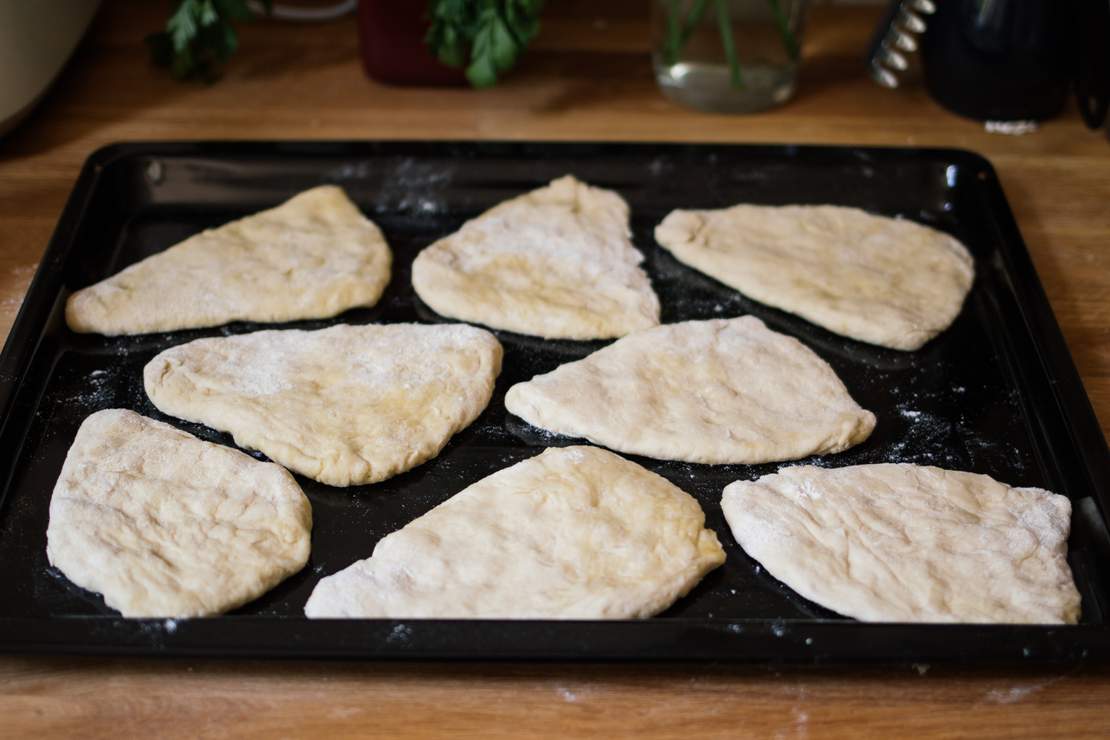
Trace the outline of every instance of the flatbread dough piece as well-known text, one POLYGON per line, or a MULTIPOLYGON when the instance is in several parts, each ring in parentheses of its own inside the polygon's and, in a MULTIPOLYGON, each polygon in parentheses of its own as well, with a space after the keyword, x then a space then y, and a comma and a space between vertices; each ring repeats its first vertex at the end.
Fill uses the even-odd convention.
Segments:
POLYGON ((589 339, 617 337, 659 323, 660 305, 646 274, 640 267, 643 257, 630 240, 628 204, 615 192, 587 185, 567 175, 539 189, 500 204, 467 223, 457 232, 430 245, 417 256, 411 269, 414 289, 423 302, 443 316, 544 338, 589 339))
POLYGON ((1076 623, 1081 603, 1066 558, 1071 506, 1068 498, 1037 488, 1013 488, 984 475, 909 464, 876 464, 830 469, 807 466, 789 467, 754 481, 739 481, 725 487, 721 506, 738 544, 773 576, 803 596, 839 613, 865 621, 932 622, 1076 623))
POLYGON ((739 205, 721 210, 673 211, 655 228, 655 239, 679 260, 762 303, 802 317, 833 332, 874 344, 901 350, 915 350, 949 326, 960 311, 974 278, 974 261, 966 248, 951 236, 912 221, 876 216, 858 209, 834 206, 766 206, 739 205))
POLYGON ((634 333, 578 361, 569 363, 510 388, 505 400, 506 410, 545 430, 586 439, 622 452, 699 463, 761 463, 843 451, 867 438, 876 424, 874 415, 856 404, 830 366, 797 340, 770 330, 759 320, 750 316, 740 318, 676 323, 634 333))
POLYGON ((66 322, 74 332, 126 335, 214 326, 236 321, 275 322, 331 317, 354 307, 375 305, 389 280, 392 254, 380 230, 359 211, 338 186, 322 186, 301 193, 281 205, 201 233, 129 267, 115 275, 71 295, 66 306, 66 322))
POLYGON ((316 331, 273 330, 228 337, 200 339, 159 353, 144 369, 145 390, 154 404, 165 413, 231 433, 238 446, 260 450, 274 461, 308 477, 330 485, 345 486, 377 482, 410 469, 437 455, 452 435, 472 422, 488 404, 500 368, 502 349, 495 336, 484 330, 464 325, 393 324, 356 326, 340 325, 316 331))
POLYGON ((704 513, 693 498, 663 478, 612 453, 593 447, 554 448, 486 477, 378 542, 371 556, 319 581, 304 609, 307 617, 608 619, 648 617, 662 611, 696 585, 706 573, 724 562, 725 556, 714 532, 704 528, 704 513))
POLYGON ((220 614, 254 599, 304 567, 310 553, 311 506, 291 475, 278 465, 260 462, 239 451, 200 440, 168 425, 120 408, 96 412, 83 422, 68 453, 50 501, 46 548, 49 561, 78 586, 102 594, 107 605, 128 617, 191 617, 220 614))

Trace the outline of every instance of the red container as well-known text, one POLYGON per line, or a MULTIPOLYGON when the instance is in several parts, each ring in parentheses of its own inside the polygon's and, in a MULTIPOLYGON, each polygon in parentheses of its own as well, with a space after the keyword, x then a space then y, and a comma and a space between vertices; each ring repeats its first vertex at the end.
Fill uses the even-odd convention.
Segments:
POLYGON ((427 47, 425 39, 429 26, 427 15, 427 3, 423 0, 360 0, 359 5, 359 29, 361 52, 365 72, 370 77, 383 83, 403 85, 456 85, 465 83, 464 70, 448 67, 437 60, 427 47))

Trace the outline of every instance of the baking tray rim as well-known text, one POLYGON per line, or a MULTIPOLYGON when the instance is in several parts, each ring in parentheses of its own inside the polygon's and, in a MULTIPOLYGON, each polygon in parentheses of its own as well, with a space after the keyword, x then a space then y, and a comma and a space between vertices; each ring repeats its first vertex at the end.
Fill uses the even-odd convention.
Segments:
POLYGON ((22 639, 0 638, 0 652, 105 655, 121 654, 184 657, 346 658, 428 660, 681 661, 892 664, 907 662, 985 664, 1103 663, 1110 655, 1110 631, 1099 625, 1055 625, 864 623, 851 620, 712 620, 682 617, 648 620, 564 620, 334 619, 298 622, 295 635, 266 633, 265 628, 289 623, 289 617, 240 616, 193 619, 126 619, 122 617, 82 616, 43 621, 30 618, 0 618, 0 635, 19 635, 22 639), (96 624, 83 643, 73 642, 71 627, 82 620, 96 624), (570 627, 575 636, 557 644, 551 639, 555 627, 570 627), (861 638, 871 643, 866 654, 858 649, 861 638))

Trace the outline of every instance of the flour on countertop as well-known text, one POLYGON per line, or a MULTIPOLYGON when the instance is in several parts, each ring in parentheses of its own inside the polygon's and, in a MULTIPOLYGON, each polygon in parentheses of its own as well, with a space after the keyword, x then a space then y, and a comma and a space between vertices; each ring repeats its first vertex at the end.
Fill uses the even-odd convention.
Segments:
POLYGON ((1010 121, 985 121, 984 126, 986 133, 992 133, 1015 136, 1020 136, 1035 133, 1038 129, 1038 125, 1036 121, 1030 120, 1024 120, 1010 121))

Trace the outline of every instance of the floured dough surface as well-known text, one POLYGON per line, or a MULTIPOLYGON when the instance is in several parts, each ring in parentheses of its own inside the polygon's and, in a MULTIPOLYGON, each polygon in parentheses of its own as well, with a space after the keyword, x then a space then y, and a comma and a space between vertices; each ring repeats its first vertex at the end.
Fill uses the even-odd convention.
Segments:
POLYGON ((80 587, 103 594, 106 604, 128 617, 193 617, 222 613, 252 600, 304 566, 310 553, 311 508, 308 501, 289 473, 277 465, 260 462, 238 451, 197 439, 168 425, 123 409, 99 411, 84 420, 68 453, 50 502, 47 552, 50 563, 80 587))
POLYGON ((725 488, 721 505, 738 544, 775 577, 806 598, 842 614, 866 621, 934 622, 1075 623, 1079 617, 1080 601, 1066 558, 1071 506, 1068 498, 1037 488, 1013 488, 982 475, 909 464, 877 464, 831 469, 802 466, 785 468, 755 481, 738 481, 725 488))
POLYGON ((700 463, 760 463, 842 451, 866 439, 875 426, 875 415, 857 405, 831 367, 797 340, 770 330, 759 319, 748 317, 669 324, 631 334, 582 359, 510 387, 505 402, 507 410, 535 426, 564 435, 581 437, 621 452, 700 463))
POLYGON ((371 556, 319 581, 304 609, 308 617, 611 619, 647 617, 662 611, 697 584, 706 573, 724 562, 725 556, 713 531, 704 528, 704 514, 693 498, 658 475, 611 453, 594 447, 554 448, 486 477, 377 543, 371 556))
POLYGON ((464 325, 395 324, 354 326, 340 325, 316 331, 272 330, 235 336, 195 340, 159 353, 144 369, 145 392, 162 412, 231 433, 239 446, 262 451, 274 461, 322 483, 343 486, 377 482, 403 472, 437 455, 452 435, 473 421, 488 404, 501 363, 502 347, 488 331, 464 325))
POLYGON ((630 241, 628 206, 616 192, 589 186, 567 175, 539 189, 500 204, 467 223, 459 231, 430 245, 415 258, 412 270, 413 287, 420 298, 440 315, 511 331, 548 338, 588 339, 617 337, 659 323, 660 304, 641 265, 643 257, 630 241))
POLYGON ((66 308, 66 322, 73 331, 111 335, 126 335, 220 325, 234 321, 278 322, 334 316, 350 308, 376 304, 390 278, 391 253, 380 230, 359 211, 338 186, 322 186, 301 193, 281 205, 201 233, 70 296, 66 308))
POLYGON ((915 350, 949 326, 958 314, 974 279, 973 258, 958 240, 937 230, 906 220, 875 216, 859 209, 833 206, 765 206, 739 205, 721 210, 677 210, 668 215, 655 229, 656 240, 678 259, 762 303, 793 313, 829 330, 865 342, 901 350, 915 350))

